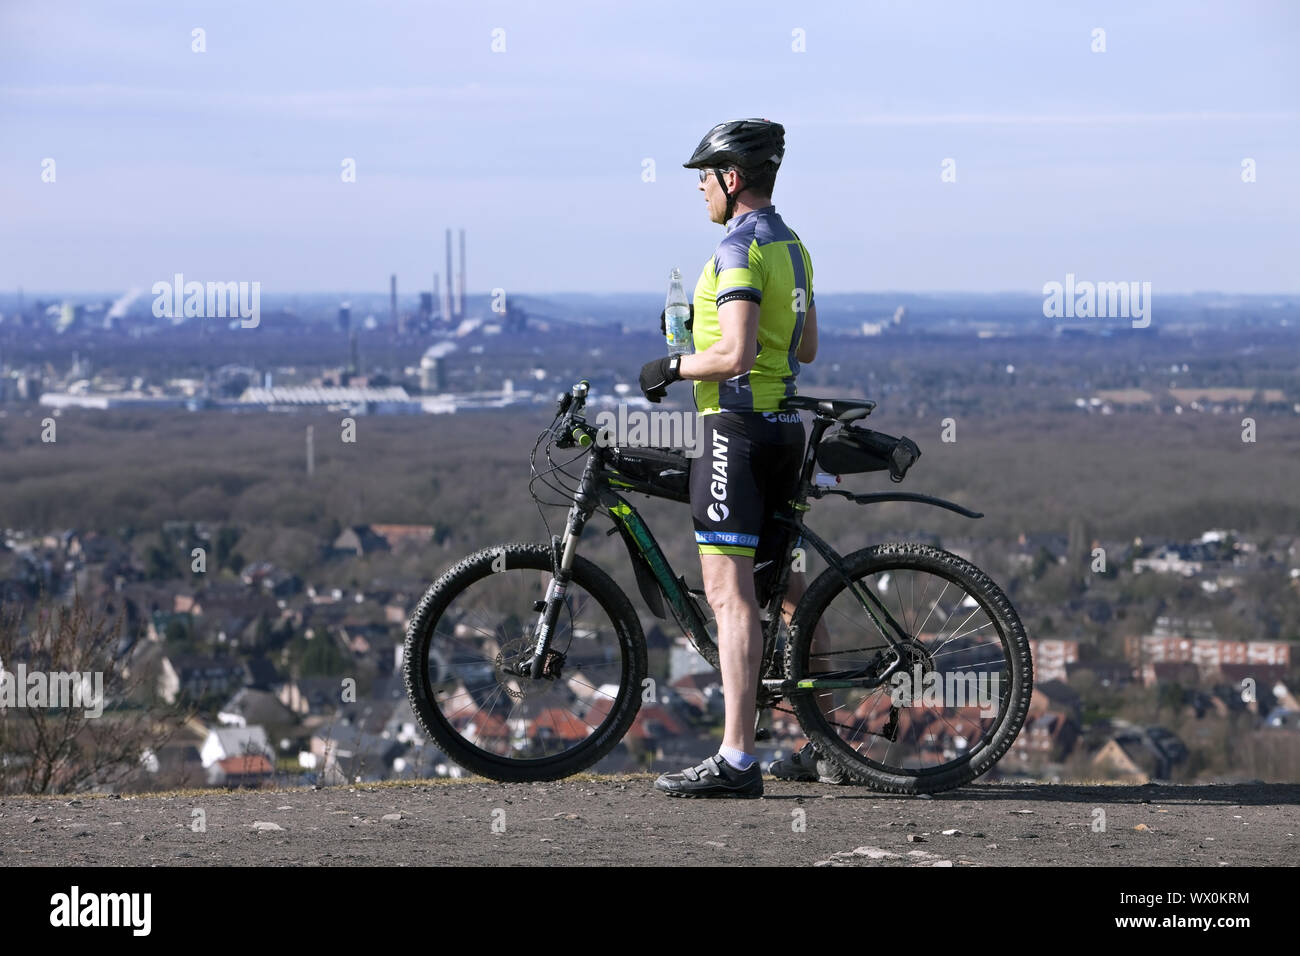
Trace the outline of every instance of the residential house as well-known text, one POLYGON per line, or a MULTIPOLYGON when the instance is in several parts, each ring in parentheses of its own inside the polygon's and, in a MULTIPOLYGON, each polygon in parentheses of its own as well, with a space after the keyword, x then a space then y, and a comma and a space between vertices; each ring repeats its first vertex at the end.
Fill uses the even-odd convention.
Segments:
POLYGON ((219 761, 231 757, 263 754, 273 762, 275 756, 264 728, 257 725, 243 727, 223 727, 210 730, 200 750, 201 765, 206 769, 211 767, 219 761))
POLYGON ((709 670, 686 674, 671 682, 670 686, 680 697, 686 705, 701 715, 723 713, 724 705, 720 673, 710 668, 709 670))
POLYGON ((344 644, 353 654, 366 655, 377 649, 388 650, 397 641, 391 625, 350 620, 346 620, 339 626, 339 634, 344 644))
POLYGON ((369 527, 372 532, 382 538, 393 551, 418 549, 429 544, 434 536, 434 526, 428 525, 374 524, 369 527))
POLYGON ((331 777, 335 767, 346 780, 354 780, 359 776, 365 780, 377 780, 386 778, 394 760, 406 750, 405 746, 376 734, 368 732, 358 725, 340 720, 318 729, 311 737, 309 754, 300 754, 300 764, 327 777, 331 777))
POLYGON ((1258 666, 1277 666, 1286 669, 1291 666, 1290 642, 1257 640, 1243 641, 1227 640, 1211 636, 1200 637, 1180 635, 1159 629, 1151 634, 1126 637, 1125 642, 1125 655, 1148 687, 1157 682, 1156 664, 1164 662, 1190 662, 1195 665, 1201 679, 1209 680, 1226 665, 1243 664, 1258 666))
POLYGON ((230 757, 219 760, 208 769, 208 783, 212 786, 222 786, 232 788, 257 788, 272 782, 274 774, 274 764, 264 753, 230 757))
POLYGON ((1068 714, 1078 720, 1081 711, 1079 694, 1064 681, 1057 679, 1050 679, 1039 682, 1035 682, 1027 714, 1036 717, 1052 711, 1068 714))
POLYGON ((1071 639, 1031 639, 1029 643, 1034 667, 1034 672, 1036 680, 1066 680, 1068 676, 1068 666, 1079 661, 1079 641, 1071 639))
POLYGON ((359 557, 379 551, 387 551, 391 550, 388 540, 377 533, 368 525, 358 525, 346 529, 334 540, 331 546, 332 552, 337 555, 350 555, 359 557))
POLYGON ((192 697, 200 697, 209 693, 226 693, 242 685, 244 677, 243 661, 233 658, 214 658, 191 655, 163 655, 160 660, 157 688, 158 695, 169 704, 174 703, 182 692, 192 697))
POLYGON ((270 691, 244 687, 239 690, 218 710, 217 719, 223 726, 246 727, 253 725, 261 725, 274 728, 292 726, 297 722, 297 716, 270 691))
POLYGON ((702 672, 714 672, 714 668, 707 662, 684 636, 676 638, 670 649, 669 666, 669 682, 674 684, 679 677, 702 672))
POLYGON ((1009 756, 1024 763, 1035 764, 1044 762, 1059 763, 1070 755, 1080 734, 1079 720, 1072 714, 1057 710, 1046 710, 1035 715, 1031 713, 1012 746, 1009 756))
POLYGON ((277 567, 269 562, 261 561, 246 566, 241 573, 240 578, 246 586, 259 590, 264 594, 276 598, 285 598, 302 591, 303 583, 300 577, 277 567))
POLYGON ((1008 555, 1011 565, 1026 568, 1031 567, 1042 555, 1049 563, 1061 564, 1066 562, 1069 548, 1069 535, 1054 532, 1042 533, 1022 533, 1018 537, 1017 542, 1008 555))
POLYGON ((666 739, 681 737, 690 733, 691 728, 669 708, 659 703, 642 705, 628 733, 631 738, 643 741, 657 748, 666 739))
POLYGON ((336 712, 342 701, 342 686, 341 679, 336 677, 308 677, 293 679, 282 684, 276 691, 276 695, 280 702, 292 712, 301 717, 312 715, 327 715, 336 712))
POLYGON ((1097 770, 1131 782, 1145 783, 1155 779, 1169 779, 1173 768, 1187 759, 1188 751, 1182 741, 1164 727, 1139 727, 1116 722, 1117 729, 1093 757, 1092 766, 1097 770))

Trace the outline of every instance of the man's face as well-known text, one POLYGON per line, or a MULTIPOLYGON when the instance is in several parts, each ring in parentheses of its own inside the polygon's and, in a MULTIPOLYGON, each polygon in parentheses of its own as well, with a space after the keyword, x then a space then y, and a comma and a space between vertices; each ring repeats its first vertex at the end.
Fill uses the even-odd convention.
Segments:
MULTIPOLYGON (((704 181, 700 183, 698 188, 703 192, 711 221, 718 224, 726 224, 725 216, 727 201, 727 196, 719 184, 717 177, 712 169, 708 169, 704 181)), ((739 175, 733 168, 722 172, 722 177, 730 193, 734 195, 736 191, 741 185, 739 175)))

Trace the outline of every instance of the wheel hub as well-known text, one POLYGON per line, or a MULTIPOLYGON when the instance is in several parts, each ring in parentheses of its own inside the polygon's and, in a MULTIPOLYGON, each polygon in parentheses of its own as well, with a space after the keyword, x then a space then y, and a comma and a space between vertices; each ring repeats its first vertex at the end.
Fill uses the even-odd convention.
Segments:
POLYGON ((536 644, 531 636, 524 636, 504 644, 495 656, 495 664, 498 682, 509 696, 515 699, 523 699, 526 695, 525 683, 540 679, 552 681, 560 679, 565 661, 565 654, 549 648, 544 658, 540 678, 533 678, 531 674, 531 664, 536 644))

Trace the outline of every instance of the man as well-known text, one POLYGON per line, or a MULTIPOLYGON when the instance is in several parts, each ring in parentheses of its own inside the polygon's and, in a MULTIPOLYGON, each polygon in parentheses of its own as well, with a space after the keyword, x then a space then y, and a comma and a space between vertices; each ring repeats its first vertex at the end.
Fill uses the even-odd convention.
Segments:
MULTIPOLYGON (((770 200, 775 176, 784 155, 784 127, 762 118, 724 122, 708 132, 684 167, 700 170, 700 184, 711 220, 728 230, 698 279, 692 308, 695 354, 659 358, 643 366, 640 388, 651 401, 659 402, 671 383, 691 379, 706 453, 692 463, 690 495, 706 597, 716 616, 725 705, 725 731, 720 752, 694 768, 661 776, 655 786, 674 796, 762 796, 763 782, 755 751, 756 698, 763 645, 754 573, 789 557, 775 552, 782 533, 770 516, 787 508, 798 486, 805 434, 798 412, 781 412, 782 399, 794 395, 799 366, 816 358, 818 344, 811 258, 796 234, 786 226, 770 200)), ((816 779, 816 757, 809 744, 784 776, 790 779, 816 779)), ((802 575, 793 576, 784 609, 789 614, 803 589, 802 575)))

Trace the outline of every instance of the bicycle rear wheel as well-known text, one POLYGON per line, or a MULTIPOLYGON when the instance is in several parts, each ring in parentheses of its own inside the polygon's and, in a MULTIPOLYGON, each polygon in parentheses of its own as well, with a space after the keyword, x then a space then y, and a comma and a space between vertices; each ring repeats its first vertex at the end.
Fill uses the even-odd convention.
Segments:
POLYGON ((411 704, 422 726, 449 758, 470 771, 504 782, 555 780, 585 770, 610 752, 630 727, 639 708, 647 664, 644 637, 632 604, 614 582, 596 566, 578 555, 552 639, 544 677, 520 678, 503 667, 532 657, 538 603, 545 598, 552 579, 551 549, 545 544, 510 544, 485 549, 467 557, 440 577, 424 595, 407 627, 403 671, 411 704))
MULTIPOLYGON (((818 689, 789 697, 802 727, 822 755, 851 776, 875 789, 896 793, 932 793, 958 787, 987 772, 1009 749, 1024 723, 1032 687, 1032 661, 1023 626, 1005 594, 977 567, 949 552, 917 543, 894 543, 865 548, 843 559, 852 581, 872 592, 906 634, 902 664, 877 688, 818 689)), ((845 581, 831 568, 815 580, 795 610, 786 655, 787 677, 798 680, 865 669, 878 678, 897 657, 845 581)))

